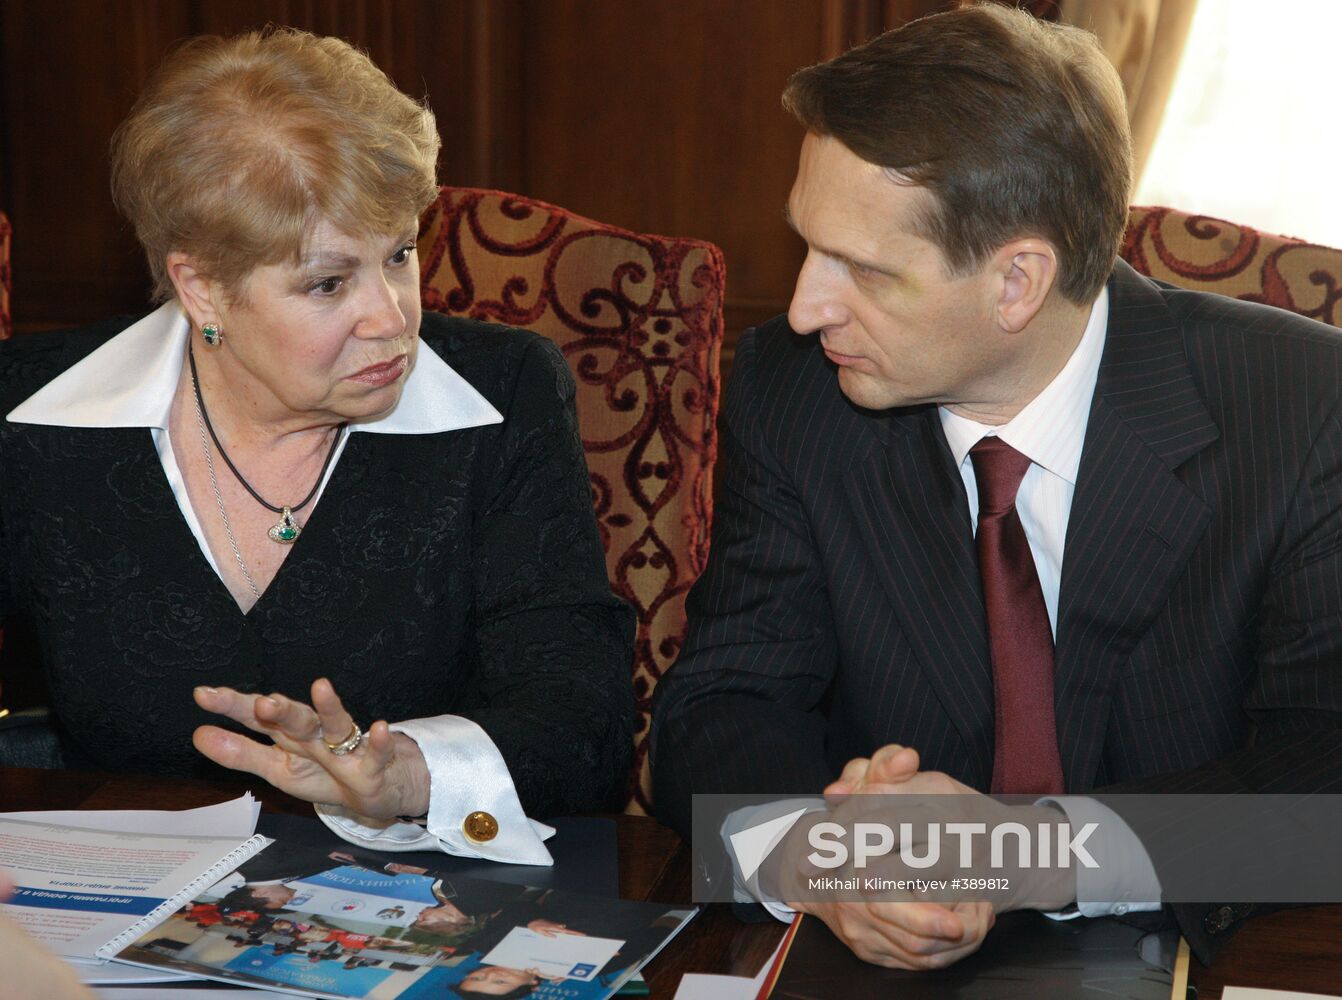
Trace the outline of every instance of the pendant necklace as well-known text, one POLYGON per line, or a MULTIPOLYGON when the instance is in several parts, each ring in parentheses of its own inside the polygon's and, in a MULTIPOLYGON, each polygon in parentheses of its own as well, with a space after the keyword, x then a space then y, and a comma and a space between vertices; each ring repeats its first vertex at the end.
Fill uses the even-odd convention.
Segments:
MULTIPOLYGON (((267 534, 272 541, 282 544, 291 544, 300 536, 302 528, 293 516, 312 501, 325 477, 347 424, 341 423, 337 428, 320 473, 308 494, 296 505, 276 506, 263 499, 241 474, 226 453, 212 425, 203 399, 191 342, 188 340, 188 357, 194 393, 199 415, 216 449, 236 479, 258 503, 267 509, 280 515, 279 521, 268 529, 267 534)), ((216 497, 222 506, 222 500, 216 489, 216 497)))

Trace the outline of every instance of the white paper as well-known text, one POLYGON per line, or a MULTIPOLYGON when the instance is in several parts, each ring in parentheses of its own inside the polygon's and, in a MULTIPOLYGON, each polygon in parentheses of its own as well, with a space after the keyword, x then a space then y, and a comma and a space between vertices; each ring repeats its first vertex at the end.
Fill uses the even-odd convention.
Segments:
POLYGON ((0 819, 0 864, 16 887, 14 895, 0 909, 39 942, 60 956, 95 959, 103 947, 202 876, 243 843, 243 837, 168 836, 155 833, 95 830, 24 820, 0 819))
POLYGON ((516 969, 534 969, 544 977, 591 981, 624 944, 622 940, 570 934, 544 935, 525 927, 515 927, 482 959, 482 963, 516 969))
POLYGON ((1339 1000, 1335 995, 1328 995, 1268 989, 1227 986, 1223 991, 1222 1000, 1339 1000))
POLYGON ((177 811, 157 810, 73 810, 0 813, 0 820, 8 819, 55 824, 73 827, 131 833, 140 832, 179 836, 207 836, 247 838, 254 834, 260 810, 260 803, 248 792, 234 800, 209 806, 177 811))
POLYGON ((84 983, 92 985, 143 984, 151 983, 200 981, 200 977, 187 974, 180 974, 165 970, 154 970, 111 962, 93 964, 85 963, 75 960, 68 960, 75 969, 84 983))
POLYGON ((772 968, 786 939, 785 935, 773 952, 753 978, 711 974, 687 973, 683 975, 673 1000, 754 1000, 758 995, 769 972, 772 968))
POLYGON ((114 987, 106 986, 94 990, 95 996, 103 1000, 184 1000, 255 1000, 269 998, 280 1000, 293 1000, 293 994, 248 988, 210 988, 206 991, 188 988, 155 988, 151 993, 135 987, 114 987))

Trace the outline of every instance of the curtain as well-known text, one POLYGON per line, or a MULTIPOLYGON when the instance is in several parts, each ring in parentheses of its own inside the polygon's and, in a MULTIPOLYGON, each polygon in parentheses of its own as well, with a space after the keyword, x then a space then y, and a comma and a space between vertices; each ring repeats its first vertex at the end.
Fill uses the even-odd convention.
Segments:
POLYGON ((1157 134, 1188 34, 1197 0, 1059 0, 1057 20, 1085 28, 1093 32, 1117 69, 1126 95, 1134 146, 1134 191, 1139 180, 1157 134))

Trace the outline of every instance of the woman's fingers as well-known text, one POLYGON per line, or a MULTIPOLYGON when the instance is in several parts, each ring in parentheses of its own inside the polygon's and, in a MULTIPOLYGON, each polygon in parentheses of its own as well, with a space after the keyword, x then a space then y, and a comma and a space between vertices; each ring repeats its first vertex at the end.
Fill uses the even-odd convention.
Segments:
POLYGON ((201 726, 193 733, 193 745, 205 756, 224 767, 257 775, 283 791, 311 801, 332 801, 337 792, 335 784, 324 771, 305 758, 289 753, 277 745, 263 745, 244 736, 213 726, 201 726))
POLYGON ((318 735, 319 725, 316 714, 308 707, 279 694, 260 695, 238 692, 230 688, 201 686, 194 689, 194 697, 198 705, 204 709, 224 716, 256 732, 274 737, 278 731, 290 739, 299 742, 313 739, 318 735))
POLYGON ((354 733, 355 721, 345 709, 332 684, 328 679, 322 678, 313 682, 311 689, 312 705, 318 719, 327 745, 334 745, 344 741, 354 733))
MULTIPOLYGON (((359 744, 342 755, 329 748, 346 741, 354 733, 354 722, 328 680, 322 678, 312 684, 312 707, 281 694, 251 695, 225 688, 197 687, 194 698, 201 707, 224 716, 273 740, 269 746, 216 726, 201 726, 193 736, 193 744, 207 757, 223 766, 257 775, 285 792, 309 800, 344 805, 361 814, 379 818, 403 814, 406 801, 417 804, 428 795, 413 791, 427 785, 427 778, 414 772, 397 753, 397 738, 382 719, 373 723, 359 744)), ((416 762, 422 765, 422 756, 415 753, 416 762)))

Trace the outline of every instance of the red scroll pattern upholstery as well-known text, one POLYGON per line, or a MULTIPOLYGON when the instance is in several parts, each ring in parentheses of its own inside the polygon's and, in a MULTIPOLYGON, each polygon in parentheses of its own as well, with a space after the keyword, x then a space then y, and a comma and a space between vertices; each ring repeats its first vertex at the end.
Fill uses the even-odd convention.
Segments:
POLYGON ((422 299, 426 308, 532 329, 559 344, 577 380, 577 408, 591 479, 593 499, 613 590, 635 607, 639 620, 632 678, 639 713, 628 809, 636 813, 650 810, 647 743, 651 697, 657 681, 675 659, 685 638, 685 596, 706 563, 709 543, 725 266, 721 250, 707 242, 637 234, 596 222, 543 202, 495 191, 446 187, 421 220, 420 245, 422 299))
POLYGON ((10 258, 11 226, 4 213, 0 211, 0 339, 7 339, 12 333, 12 322, 10 308, 10 287, 11 283, 10 258))
POLYGON ((1210 291, 1242 299, 1270 304, 1342 328, 1342 251, 1258 231, 1248 227, 1205 216, 1190 215, 1167 207, 1132 207, 1120 255, 1140 273, 1190 289, 1210 291))

